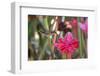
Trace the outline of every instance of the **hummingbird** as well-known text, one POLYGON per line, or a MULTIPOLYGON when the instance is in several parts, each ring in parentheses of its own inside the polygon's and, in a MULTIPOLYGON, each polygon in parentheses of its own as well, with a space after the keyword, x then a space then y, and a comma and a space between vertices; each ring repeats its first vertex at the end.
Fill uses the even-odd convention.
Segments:
POLYGON ((43 32, 45 31, 39 31, 41 34, 47 37, 51 36, 49 37, 51 38, 54 34, 58 34, 54 31, 49 31, 43 32))

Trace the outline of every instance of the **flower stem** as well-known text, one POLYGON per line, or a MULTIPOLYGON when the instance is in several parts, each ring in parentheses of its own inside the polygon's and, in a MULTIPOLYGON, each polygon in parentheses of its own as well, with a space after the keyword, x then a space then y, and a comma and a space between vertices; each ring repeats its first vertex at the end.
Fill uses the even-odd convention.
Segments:
POLYGON ((72 59, 72 56, 71 58, 72 54, 70 53, 68 53, 67 56, 68 59, 72 59))
MULTIPOLYGON (((83 54, 82 49, 82 38, 81 34, 82 34, 80 29, 78 24, 78 31, 79 43, 79 49, 80 57, 81 59, 83 54)), ((78 20, 79 22, 79 17, 78 20)))
POLYGON ((63 59, 67 59, 65 58, 67 57, 65 53, 63 53, 62 56, 63 59))

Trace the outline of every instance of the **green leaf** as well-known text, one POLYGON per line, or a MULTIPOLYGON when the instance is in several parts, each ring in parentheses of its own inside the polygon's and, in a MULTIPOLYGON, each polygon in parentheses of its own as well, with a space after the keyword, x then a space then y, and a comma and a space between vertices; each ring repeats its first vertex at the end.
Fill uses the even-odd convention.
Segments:
POLYGON ((44 19, 44 28, 49 31, 48 19, 47 15, 44 19))

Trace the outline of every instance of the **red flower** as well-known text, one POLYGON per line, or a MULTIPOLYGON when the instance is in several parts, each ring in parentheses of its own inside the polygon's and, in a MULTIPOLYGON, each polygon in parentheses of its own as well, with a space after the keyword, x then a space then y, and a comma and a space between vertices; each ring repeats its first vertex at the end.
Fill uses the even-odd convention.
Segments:
POLYGON ((71 32, 68 32, 65 36, 64 38, 59 38, 57 42, 54 44, 56 48, 57 47, 61 53, 71 54, 72 56, 73 53, 79 46, 78 40, 73 38, 73 36, 71 32))
POLYGON ((71 23, 73 26, 77 26, 78 23, 77 18, 73 18, 71 22, 71 23))

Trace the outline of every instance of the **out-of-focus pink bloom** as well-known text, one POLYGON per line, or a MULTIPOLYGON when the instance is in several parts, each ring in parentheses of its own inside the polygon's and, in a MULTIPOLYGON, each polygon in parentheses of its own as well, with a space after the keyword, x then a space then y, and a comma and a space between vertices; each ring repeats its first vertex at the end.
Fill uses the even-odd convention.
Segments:
POLYGON ((74 39, 72 34, 73 33, 70 32, 66 33, 66 34, 64 38, 59 38, 57 42, 53 45, 55 45, 55 47, 57 47, 62 54, 64 53, 72 55, 75 50, 79 47, 79 43, 77 39, 74 39))
POLYGON ((82 31, 87 32, 88 32, 88 22, 86 18, 86 21, 84 23, 80 23, 79 25, 82 31))

